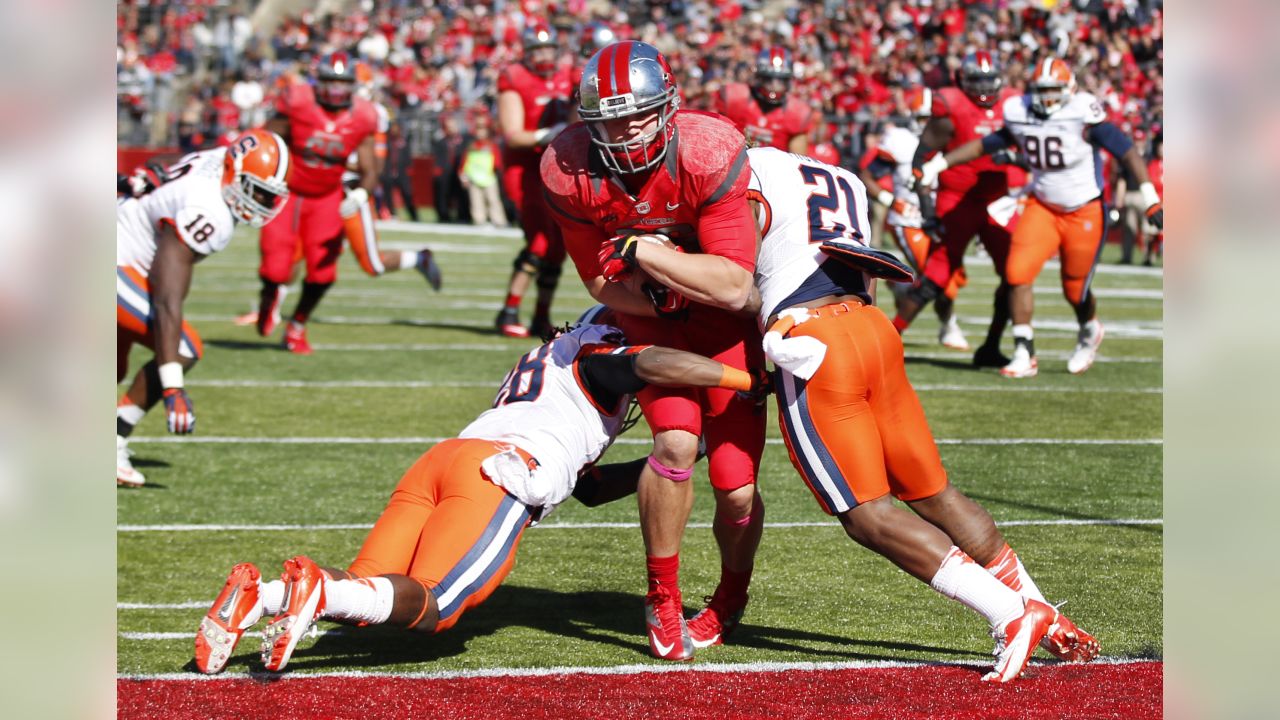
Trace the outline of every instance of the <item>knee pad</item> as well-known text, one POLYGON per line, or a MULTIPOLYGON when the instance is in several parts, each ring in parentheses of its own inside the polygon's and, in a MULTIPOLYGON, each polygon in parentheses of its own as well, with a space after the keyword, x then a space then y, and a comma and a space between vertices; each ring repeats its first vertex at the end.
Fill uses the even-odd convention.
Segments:
POLYGON ((532 275, 541 269, 543 264, 541 259, 527 248, 524 248, 516 257, 513 264, 513 269, 518 272, 524 272, 532 275))
POLYGON ((659 475, 673 482, 678 483, 688 481, 692 474, 692 468, 684 469, 671 468, 660 462, 651 454, 647 459, 648 466, 659 475))
POLYGON ((554 290, 558 285, 562 271, 562 265, 556 264, 544 263, 540 267, 537 275, 536 284, 539 289, 550 290, 554 290))

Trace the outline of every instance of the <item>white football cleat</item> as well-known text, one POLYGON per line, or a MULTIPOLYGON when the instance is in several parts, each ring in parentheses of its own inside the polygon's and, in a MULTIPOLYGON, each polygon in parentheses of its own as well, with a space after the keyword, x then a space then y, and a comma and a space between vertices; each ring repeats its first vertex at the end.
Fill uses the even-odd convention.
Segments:
POLYGON ((1019 344, 1015 349, 1014 355, 1010 363, 999 370, 1000 374, 1005 377, 1018 379, 1035 377, 1038 372, 1038 363, 1036 357, 1025 347, 1019 344))
POLYGON ((967 351, 971 349, 970 345, 962 332, 954 315, 949 318, 947 322, 940 327, 938 338, 940 344, 947 348, 957 350, 967 351))
POLYGON ((995 653, 996 661, 992 671, 982 677, 983 682, 1007 683, 1021 675, 1036 647, 1058 620, 1059 615, 1053 607, 1035 600, 1026 600, 1023 615, 1009 622, 1002 628, 994 630, 992 634, 996 641, 995 653))
POLYGON ((130 458, 131 452, 128 448, 128 441, 123 437, 117 434, 117 486, 140 487, 145 484, 145 476, 133 467, 130 458))
POLYGON ((1088 325, 1081 328, 1078 337, 1078 342, 1068 362, 1067 369, 1072 374, 1081 374, 1088 370, 1096 360, 1098 350, 1105 334, 1102 324, 1095 322, 1096 332, 1090 332, 1088 325))

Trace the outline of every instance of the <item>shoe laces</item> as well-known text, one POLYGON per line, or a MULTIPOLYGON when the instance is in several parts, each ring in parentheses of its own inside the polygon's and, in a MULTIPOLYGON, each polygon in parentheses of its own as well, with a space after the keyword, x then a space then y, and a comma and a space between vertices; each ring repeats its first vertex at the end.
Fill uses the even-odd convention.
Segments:
POLYGON ((665 631, 669 631, 679 627, 679 622, 684 618, 680 598, 662 585, 658 585, 655 589, 646 595, 646 603, 652 606, 656 618, 665 631))

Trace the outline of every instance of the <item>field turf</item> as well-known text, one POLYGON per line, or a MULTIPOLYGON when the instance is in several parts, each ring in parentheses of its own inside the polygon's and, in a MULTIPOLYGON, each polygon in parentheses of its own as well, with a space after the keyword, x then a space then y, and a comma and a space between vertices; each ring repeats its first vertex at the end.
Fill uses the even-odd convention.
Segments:
MULTIPOLYGON (((295 553, 338 567, 349 562, 402 472, 437 439, 450 437, 490 404, 497 383, 518 356, 536 343, 496 337, 491 326, 518 245, 515 238, 383 231, 389 247, 434 246, 445 273, 445 289, 438 295, 412 270, 370 280, 344 255, 339 280, 309 327, 315 356, 296 357, 230 321, 256 299, 257 236, 242 229, 229 249, 199 265, 185 311, 204 338, 206 355, 187 383, 198 413, 198 434, 177 440, 166 434, 161 412, 152 412, 137 429, 132 446, 149 486, 118 492, 118 673, 123 678, 191 672, 192 634, 234 562, 253 561, 270 577, 295 553)), ((969 368, 968 354, 941 349, 930 309, 906 335, 907 362, 954 484, 988 507, 1050 600, 1099 637, 1106 658, 1162 658, 1162 279, 1159 273, 1104 265, 1093 281, 1107 333, 1100 362, 1080 378, 1066 374, 1065 359, 1074 344, 1074 321, 1057 288, 1056 265, 1045 270, 1036 297, 1040 377, 1018 382, 969 368)), ((643 625, 644 563, 634 500, 592 510, 570 501, 525 536, 516 568, 492 598, 440 637, 320 624, 320 638, 303 640, 290 665, 295 674, 352 670, 417 673, 564 666, 600 668, 650 663, 643 625)), ((989 659, 991 641, 981 620, 852 543, 821 510, 791 468, 772 416, 760 483, 769 510, 745 624, 726 646, 699 651, 694 664, 884 660, 975 663, 989 659)), ((712 502, 702 465, 695 478, 697 497, 683 552, 682 585, 690 614, 713 589, 720 568, 711 532, 712 502)), ((983 334, 995 282, 988 260, 970 257, 971 282, 956 307, 971 343, 983 334)), ((590 301, 568 266, 554 312, 556 321, 572 320, 590 301)), ((648 449, 643 423, 608 453, 610 461, 641 457, 648 449)), ((256 638, 249 636, 228 665, 229 675, 261 670, 256 638)), ((145 350, 134 351, 134 369, 148 357, 145 350)))

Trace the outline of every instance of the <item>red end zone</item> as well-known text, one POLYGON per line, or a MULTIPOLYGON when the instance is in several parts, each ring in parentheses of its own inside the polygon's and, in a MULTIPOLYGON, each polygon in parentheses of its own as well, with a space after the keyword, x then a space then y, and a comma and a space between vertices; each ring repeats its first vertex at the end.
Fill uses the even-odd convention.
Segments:
POLYGON ((985 720, 1035 718, 1128 719, 1162 718, 1163 663, 1155 661, 1119 664, 1033 666, 1022 679, 1001 687, 980 683, 978 668, 922 667, 751 672, 691 671, 424 679, 392 676, 333 676, 264 680, 246 678, 211 680, 119 679, 117 683, 119 718, 287 718, 308 717, 541 719, 670 717, 727 719, 821 718, 892 718, 896 720, 985 720))

